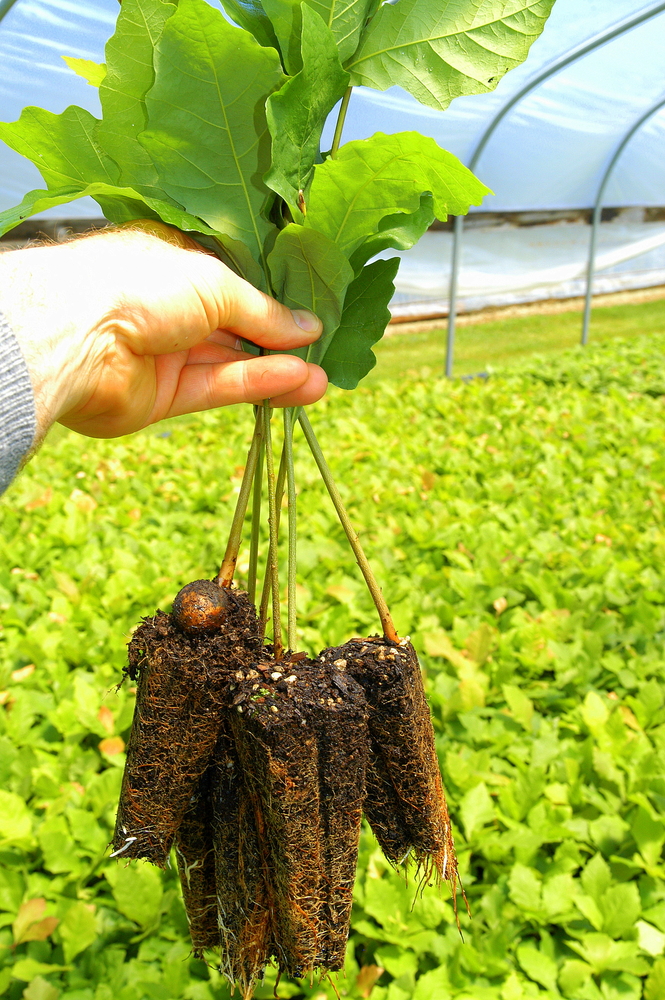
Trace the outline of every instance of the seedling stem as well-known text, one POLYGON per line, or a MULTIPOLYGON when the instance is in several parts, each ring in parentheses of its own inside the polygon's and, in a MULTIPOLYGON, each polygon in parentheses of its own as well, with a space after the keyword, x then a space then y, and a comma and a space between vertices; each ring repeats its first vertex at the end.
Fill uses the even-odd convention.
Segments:
POLYGON ((287 646, 292 651, 296 651, 297 595, 297 517, 295 475, 293 453, 293 424, 295 412, 293 408, 284 408, 284 453, 286 461, 288 505, 288 604, 287 646))
MULTIPOLYGON (((260 630, 262 637, 265 633, 269 598, 271 591, 271 576, 270 572, 271 560, 271 555, 269 550, 262 592, 259 615, 260 630)), ((282 451, 275 489, 275 499, 277 514, 277 528, 279 532, 281 506, 284 492, 284 488, 286 476, 286 461, 284 447, 282 451)))
POLYGON ((270 542, 267 573, 270 572, 272 597, 273 635, 274 654, 275 660, 280 660, 283 653, 282 639, 278 560, 278 534, 277 511, 275 491, 274 457, 272 448, 271 425, 271 419, 272 413, 269 399, 262 402, 263 420, 263 434, 265 442, 266 467, 268 491, 269 525, 270 542))
POLYGON ((261 445, 262 431, 261 408, 257 412, 253 436, 247 458, 244 472, 234 514, 226 550, 216 581, 220 587, 229 588, 233 580, 240 544, 241 536, 252 484, 256 470, 261 445))
POLYGON ((335 129, 330 155, 334 159, 340 146, 343 129, 353 87, 348 87, 342 100, 335 129))
POLYGON ((359 538, 352 525, 338 489, 333 479, 328 465, 319 445, 304 409, 300 411, 299 420, 306 439, 328 491, 334 506, 379 615, 385 637, 394 643, 399 641, 389 610, 380 588, 362 548, 359 538))
POLYGON ((256 594, 259 547, 261 506, 262 500, 262 488, 264 449, 264 441, 262 436, 260 444, 259 453, 254 481, 251 523, 250 552, 248 574, 248 595, 251 602, 255 603, 256 594))

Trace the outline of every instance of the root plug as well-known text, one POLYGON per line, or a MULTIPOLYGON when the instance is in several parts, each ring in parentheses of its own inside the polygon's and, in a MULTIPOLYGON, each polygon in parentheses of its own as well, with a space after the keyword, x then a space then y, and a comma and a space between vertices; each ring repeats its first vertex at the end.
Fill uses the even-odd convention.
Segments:
POLYGON ((413 646, 406 640, 394 643, 382 638, 352 639, 344 645, 324 652, 326 661, 344 663, 347 671, 362 687, 369 706, 370 753, 364 811, 386 857, 395 864, 403 863, 410 855, 427 871, 433 868, 439 877, 450 881, 454 896, 458 879, 456 858, 447 806, 442 784, 429 708, 426 700, 420 666, 413 646))
POLYGON ((177 832, 202 776, 208 765, 223 722, 225 695, 230 676, 241 666, 254 660, 261 646, 254 609, 243 592, 229 591, 217 594, 220 588, 209 581, 198 581, 185 587, 176 598, 174 615, 159 612, 143 621, 129 644, 128 677, 138 680, 137 698, 124 775, 113 843, 115 857, 144 858, 163 868, 177 832))

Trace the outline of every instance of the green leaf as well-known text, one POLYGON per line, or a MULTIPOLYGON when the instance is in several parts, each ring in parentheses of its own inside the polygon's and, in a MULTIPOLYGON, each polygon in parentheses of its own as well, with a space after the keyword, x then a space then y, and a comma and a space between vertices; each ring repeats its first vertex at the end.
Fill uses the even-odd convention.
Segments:
POLYGON ((222 5, 230 18, 238 25, 251 33, 262 46, 270 46, 278 49, 278 43, 271 23, 266 14, 261 0, 221 0, 222 5))
POLYGON ((601 908, 603 919, 602 929, 613 938, 621 937, 634 927, 640 915, 642 907, 638 888, 636 882, 627 882, 612 886, 603 896, 601 908))
POLYGON ((558 874, 547 879, 544 883, 542 889, 542 908, 549 921, 560 920, 563 914, 574 913, 573 906, 573 901, 576 886, 571 874, 558 874))
MULTIPOLYGON (((142 197, 136 190, 103 183, 94 183, 85 186, 48 191, 38 189, 27 193, 20 205, 0 213, 0 235, 9 231, 26 218, 56 206, 87 196, 93 197, 101 206, 107 219, 117 223, 143 218, 159 219, 184 230, 212 235, 229 245, 229 256, 233 257, 238 249, 237 243, 231 240, 171 203, 148 197, 142 197)), ((237 253, 238 259, 244 261, 248 254, 237 253)))
POLYGON ((316 343, 298 353, 302 356, 304 351, 308 360, 320 364, 327 350, 332 335, 340 323, 345 292, 353 278, 353 272, 347 260, 338 248, 319 233, 291 223, 279 233, 275 245, 268 258, 273 288, 277 297, 291 308, 305 308, 315 313, 323 321, 323 333, 316 343))
POLYGON ((595 973, 600 974, 607 970, 631 972, 636 975, 644 975, 648 967, 644 959, 638 956, 638 947, 635 941, 613 941, 608 935, 599 933, 586 933, 579 936, 579 940, 575 941, 569 939, 565 942, 569 948, 576 952, 592 966, 595 973))
POLYGON ((659 959, 653 966, 645 985, 644 996, 645 1000, 661 1000, 665 995, 665 959, 659 959))
POLYGON ((435 218, 432 195, 428 193, 421 195, 419 208, 412 214, 399 213, 384 217, 379 224, 377 232, 366 239, 352 255, 351 262, 356 272, 372 257, 387 249, 408 250, 414 246, 431 225, 435 218))
POLYGON ((25 891, 25 884, 24 879, 21 873, 13 871, 8 868, 2 867, 0 870, 0 910, 14 913, 18 910, 25 891))
POLYGON ((25 219, 53 207, 87 196, 93 197, 100 205, 106 218, 115 223, 121 223, 146 218, 159 219, 184 231, 191 232, 203 237, 202 244, 213 250, 231 269, 263 291, 266 287, 263 272, 254 260, 245 244, 213 229, 172 203, 141 195, 133 189, 98 183, 73 190, 51 191, 37 190, 29 192, 19 205, 0 213, 0 235, 8 232, 25 219))
POLYGON ((330 342, 324 359, 323 366, 332 384, 344 389, 353 389, 376 364, 376 358, 371 348, 383 336, 390 319, 388 305, 394 293, 394 279, 399 266, 399 257, 386 260, 378 260, 364 267, 348 287, 340 323, 330 342))
POLYGON ((493 821, 494 815, 494 807, 492 799, 484 782, 480 782, 467 792, 460 805, 460 814, 464 828, 465 837, 469 841, 476 830, 493 821))
POLYGON ((662 954, 665 950, 665 935, 651 924, 643 920, 638 920, 635 924, 635 929, 638 935, 638 942, 641 950, 654 957, 662 954))
MULTIPOLYGON (((569 959, 563 962, 559 976, 559 983, 565 995, 571 997, 582 996, 581 991, 582 987, 587 983, 593 972, 593 968, 586 963, 575 959, 571 960, 569 959)), ((600 997, 599 991, 597 991, 595 996, 600 997)))
POLYGON ((23 110, 19 119, 13 123, 0 123, 0 139, 13 149, 33 162, 39 170, 48 188, 61 188, 82 186, 98 181, 114 184, 118 178, 118 167, 96 142, 95 131, 99 121, 85 110, 71 105, 60 116, 40 108, 28 107, 23 110))
POLYGON ((535 912, 541 909, 541 881, 534 870, 518 862, 513 867, 508 882, 511 898, 519 908, 529 912, 535 912))
POLYGON ((349 58, 356 50, 370 9, 373 5, 373 0, 304 0, 263 0, 263 7, 272 24, 280 46, 287 72, 295 75, 303 66, 304 54, 300 54, 299 41, 302 24, 302 13, 306 5, 317 12, 332 34, 342 62, 349 58))
POLYGON ((531 727, 534 710, 533 702, 517 687, 513 685, 503 685, 503 693, 512 715, 524 728, 527 732, 531 732, 531 727))
POLYGON ((302 22, 302 5, 300 0, 262 0, 262 5, 272 25, 279 47, 285 69, 291 75, 297 74, 302 67, 300 44, 300 38, 302 22))
POLYGON ((375 956, 375 961, 389 973, 393 978, 398 978, 408 973, 414 977, 418 970, 418 959, 415 953, 393 945, 389 945, 382 948, 377 949, 375 956))
POLYGON ((97 936, 97 926, 94 908, 81 901, 73 903, 68 909, 58 928, 58 933, 63 945, 64 956, 66 963, 70 962, 87 947, 94 942, 97 936))
POLYGON ((42 189, 38 189, 27 192, 20 204, 0 212, 0 236, 12 230, 23 221, 31 216, 45 211, 50 208, 76 200, 82 196, 79 188, 50 192, 42 189))
POLYGON ((268 193, 261 179, 270 165, 270 142, 264 108, 268 96, 283 80, 278 54, 271 48, 262 48, 250 34, 230 24, 221 13, 202 0, 182 0, 176 13, 168 20, 155 51, 155 84, 146 96, 149 129, 139 137, 156 164, 162 189, 192 214, 201 218, 211 227, 247 244, 256 260, 260 260, 264 239, 272 227, 259 216, 268 193))
POLYGON ((58 989, 41 976, 36 976, 22 993, 24 1000, 58 1000, 60 993, 58 989))
POLYGON ((655 865, 659 862, 662 849, 665 839, 665 824, 659 820, 654 819, 643 806, 638 806, 631 825, 631 831, 639 849, 647 864, 655 865))
POLYGON ((97 129, 98 141, 120 167, 119 183, 134 188, 143 193, 164 199, 164 194, 159 190, 157 172, 148 152, 136 138, 146 128, 147 118, 144 96, 154 82, 153 51, 167 20, 176 10, 175 5, 161 0, 123 0, 115 32, 106 45, 107 75, 100 88, 100 99, 104 117, 97 129))
POLYGON ((303 68, 296 76, 289 78, 280 91, 270 97, 267 104, 267 118, 272 140, 272 165, 264 179, 267 185, 284 199, 295 213, 300 191, 306 192, 319 153, 321 133, 328 115, 347 87, 349 76, 342 68, 333 36, 316 12, 304 4, 301 41, 303 68))
POLYGON ((114 899, 120 912, 144 928, 155 925, 159 917, 163 894, 162 881, 158 872, 147 864, 138 863, 125 866, 116 865, 105 870, 105 876, 111 886, 114 899))
POLYGON ((555 0, 475 0, 471 2, 438 4, 427 0, 400 0, 397 4, 383 4, 372 20, 355 55, 347 64, 354 86, 359 84, 381 90, 398 84, 424 104, 443 111, 456 96, 492 91, 505 73, 525 60, 531 45, 541 33, 555 0))
POLYGON ((337 43, 341 62, 347 60, 357 49, 362 31, 374 5, 374 0, 307 0, 308 4, 319 13, 321 17, 329 27, 337 43))
POLYGON ((602 732, 609 717, 609 711, 606 703, 595 691, 589 691, 584 701, 581 711, 582 716, 591 733, 598 738, 602 732))
POLYGON ((40 962, 32 958, 22 958, 13 965, 12 974, 14 978, 28 982, 32 982, 36 976, 53 974, 62 971, 67 971, 68 967, 60 965, 53 965, 40 962))
POLYGON ((450 978, 448 969, 444 967, 436 969, 432 969, 418 976, 414 991, 412 995, 412 1000, 450 1000, 452 994, 450 991, 450 978))
POLYGON ((344 145, 335 157, 316 165, 311 188, 305 225, 324 233, 350 255, 371 235, 378 232, 382 220, 400 213, 412 215, 422 208, 420 196, 429 191, 433 196, 432 206, 436 217, 444 221, 449 214, 466 214, 471 204, 478 205, 489 190, 454 156, 438 146, 434 140, 414 132, 389 135, 378 133, 369 139, 353 141, 344 145))
POLYGON ((18 844, 29 846, 32 842, 32 816, 23 799, 14 793, 0 789, 0 845, 18 844))
POLYGON ((600 905, 601 900, 612 883, 612 876, 606 861, 601 854, 596 854, 589 862, 583 872, 580 880, 585 892, 600 905))
POLYGON ((92 86, 99 87, 106 75, 106 65, 103 63, 100 64, 90 60, 75 57, 61 56, 63 60, 73 72, 87 81, 92 86))
POLYGON ((528 942, 517 946, 516 953, 520 965, 530 978, 554 993, 558 993, 557 984, 557 966, 555 961, 528 942))
POLYGON ((78 874, 81 867, 81 862, 76 851, 67 822, 63 815, 48 817, 38 829, 37 838, 42 850, 44 868, 53 873, 74 872, 78 874))

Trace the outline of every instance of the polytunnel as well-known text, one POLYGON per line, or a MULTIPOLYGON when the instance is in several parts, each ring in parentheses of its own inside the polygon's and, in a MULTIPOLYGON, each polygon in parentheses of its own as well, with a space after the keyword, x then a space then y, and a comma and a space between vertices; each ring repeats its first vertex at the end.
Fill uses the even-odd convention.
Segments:
MULTIPOLYGON (((458 98, 443 112, 422 106, 398 87, 382 92, 357 87, 353 95, 343 139, 363 138, 376 132, 418 131, 430 136, 472 168, 494 192, 463 222, 428 232, 416 249, 403 255, 392 309, 395 317, 451 314, 449 333, 452 339, 455 311, 585 293, 587 285, 591 216, 610 219, 594 232, 594 291, 611 291, 665 284, 665 87, 661 61, 665 45, 665 2, 644 4, 630 0, 557 0, 541 37, 534 44, 525 63, 506 75, 492 93, 458 98)), ((34 104, 58 113, 72 103, 100 113, 96 90, 67 69, 62 54, 103 62, 104 42, 112 32, 118 8, 117 0, 0 0, 0 118, 15 121, 24 106, 34 104)), ((35 167, 0 144, 0 211, 19 202, 26 190, 42 185, 35 167)), ((82 200, 46 213, 54 218, 95 218, 100 214, 95 202, 82 200)))

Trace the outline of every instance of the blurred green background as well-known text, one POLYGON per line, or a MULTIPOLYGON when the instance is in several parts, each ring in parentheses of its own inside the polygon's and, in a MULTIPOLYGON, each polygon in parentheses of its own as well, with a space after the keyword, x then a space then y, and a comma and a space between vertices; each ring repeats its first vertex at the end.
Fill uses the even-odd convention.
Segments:
MULTIPOLYGON (((665 606, 663 305, 655 303, 625 311, 599 309, 591 347, 555 353, 553 337, 579 330, 579 313, 460 330, 460 368, 495 369, 488 379, 445 381, 435 375, 443 352, 440 334, 389 337, 380 347, 378 368, 356 393, 331 392, 310 414, 402 633, 410 634, 422 657, 471 918, 461 912, 462 940, 447 892, 425 887, 387 866, 368 831, 364 831, 346 975, 323 981, 279 984, 279 996, 384 1000, 510 1000, 535 997, 585 1000, 661 1000, 665 995, 665 692, 664 667, 665 606), (547 325, 548 353, 530 358, 527 347, 547 325), (521 337, 524 359, 501 367, 521 337)), ((57 429, 0 503, 2 557, 0 572, 0 994, 15 1000, 225 1000, 231 993, 213 968, 191 957, 177 877, 141 863, 119 865, 106 857, 134 698, 131 687, 117 688, 129 635, 141 616, 169 605, 183 583, 214 572, 223 550, 252 421, 248 406, 172 421, 125 439, 97 442, 57 429)), ((377 630, 375 614, 306 448, 298 435, 300 643, 310 651, 377 630)), ((269 972, 256 997, 273 996, 274 974, 269 972)), ((247 569, 247 549, 240 556, 240 584, 247 569)))

